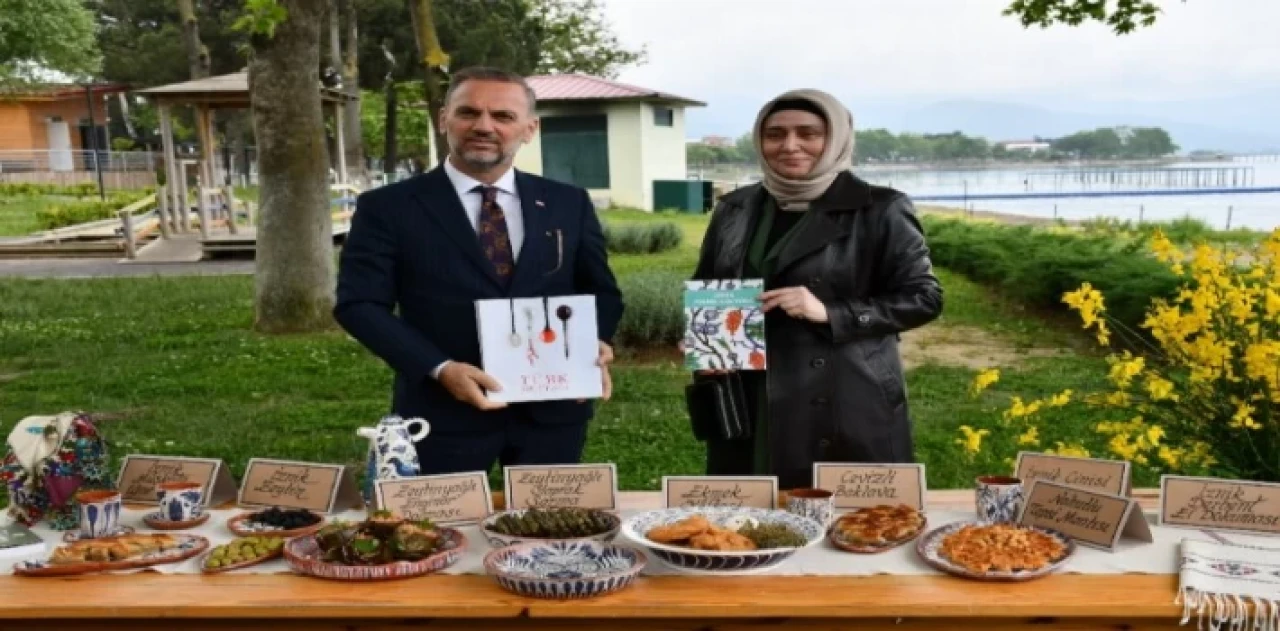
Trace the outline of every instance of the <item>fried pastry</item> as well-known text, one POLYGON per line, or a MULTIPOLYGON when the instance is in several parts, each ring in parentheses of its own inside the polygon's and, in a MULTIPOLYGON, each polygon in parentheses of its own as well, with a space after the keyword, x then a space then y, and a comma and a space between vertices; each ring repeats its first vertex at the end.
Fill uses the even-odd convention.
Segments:
POLYGON ((1066 551, 1066 546, 1056 538, 1035 530, 1014 525, 996 524, 982 526, 970 525, 962 528, 944 538, 939 549, 941 555, 956 564, 976 573, 1026 571, 1039 570, 1060 559, 1066 551))
POLYGON ((84 540, 56 548, 51 555, 50 563, 59 565, 93 562, 112 562, 140 556, 150 553, 162 551, 177 547, 179 541, 170 534, 139 534, 97 539, 84 540))
POLYGON ((646 537, 653 541, 660 543, 674 544, 691 538, 705 532, 713 527, 707 519, 699 514, 666 526, 655 527, 646 533, 646 537))
POLYGON ((757 549, 756 544, 750 539, 736 532, 712 527, 714 528, 691 538, 688 543, 695 549, 714 551, 744 551, 757 549))
POLYGON ((896 506, 884 505, 861 508, 838 519, 834 527, 840 538, 847 542, 855 545, 876 547, 898 543, 915 536, 924 525, 925 519, 921 513, 912 507, 900 504, 896 506))

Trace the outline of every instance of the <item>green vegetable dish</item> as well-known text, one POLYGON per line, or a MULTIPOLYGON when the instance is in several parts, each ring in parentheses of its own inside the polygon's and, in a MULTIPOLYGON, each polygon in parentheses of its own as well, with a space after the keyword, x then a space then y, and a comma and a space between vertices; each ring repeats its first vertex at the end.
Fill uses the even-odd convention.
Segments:
POLYGON ((276 537, 262 537, 252 536, 238 539, 226 544, 215 547, 205 559, 205 568, 211 570, 234 566, 275 556, 281 552, 283 545, 283 539, 276 537))
POLYGON ((507 513, 500 516, 489 526, 490 530, 503 535, 536 538, 572 538, 587 537, 605 533, 616 526, 615 520, 604 511, 573 508, 539 509, 534 508, 518 513, 507 513))
POLYGON ((738 533, 746 537, 756 544, 759 549, 766 549, 792 547, 803 547, 806 543, 804 536, 782 524, 761 524, 755 525, 747 524, 738 530, 738 533))
POLYGON ((428 520, 410 521, 399 518, 386 511, 378 511, 361 523, 336 522, 322 527, 315 536, 324 561, 346 565, 378 565, 399 561, 415 561, 428 557, 440 549, 442 542, 441 535, 434 524, 428 520))

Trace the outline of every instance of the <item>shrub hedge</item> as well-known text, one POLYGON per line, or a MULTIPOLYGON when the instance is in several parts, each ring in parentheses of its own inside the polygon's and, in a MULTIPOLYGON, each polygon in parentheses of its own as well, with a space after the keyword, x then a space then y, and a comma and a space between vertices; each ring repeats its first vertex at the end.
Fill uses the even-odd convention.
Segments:
POLYGON ((613 253, 628 254, 650 254, 668 251, 680 246, 684 235, 678 225, 671 222, 652 223, 604 224, 603 230, 608 250, 613 253))
POLYGON ((925 215, 922 219, 925 225, 932 259, 935 264, 999 289, 1004 294, 1032 306, 1067 311, 1061 296, 1088 281, 1106 296, 1108 313, 1134 331, 1146 334, 1140 327, 1153 297, 1174 297, 1179 287, 1179 279, 1150 255, 1145 239, 1121 239, 1101 234, 1078 234, 1032 227, 980 223, 925 215))
POLYGON ((633 349, 660 347, 675 348, 683 336, 683 281, 688 279, 688 275, 667 271, 643 271, 619 276, 619 285, 623 295, 626 307, 615 338, 616 345, 633 349))
POLYGON ((50 184, 28 183, 0 183, 0 197, 10 197, 48 195, 75 197, 97 196, 98 191, 97 183, 85 183, 67 186, 50 184))
POLYGON ((144 195, 136 193, 117 193, 109 196, 106 200, 94 199, 82 199, 54 204, 36 211, 36 217, 43 229, 49 230, 91 221, 113 218, 120 209, 142 198, 144 195))

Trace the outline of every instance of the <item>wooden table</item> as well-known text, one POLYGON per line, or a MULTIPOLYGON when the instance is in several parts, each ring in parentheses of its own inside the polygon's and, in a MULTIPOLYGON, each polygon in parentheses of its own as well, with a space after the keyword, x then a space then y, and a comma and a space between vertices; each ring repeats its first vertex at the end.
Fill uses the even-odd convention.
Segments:
MULTIPOLYGON (((801 577, 642 577, 634 586, 619 593, 586 601, 560 602, 521 598, 503 590, 488 576, 433 576, 374 584, 339 583, 292 575, 191 576, 144 573, 131 575, 42 578, 0 577, 0 629, 88 629, 289 631, 297 628, 330 631, 417 629, 478 631, 482 629, 607 629, 729 630, 772 629, 782 625, 797 629, 1067 629, 1176 629, 1182 609, 1174 604, 1178 578, 1173 575, 1058 575, 1022 584, 987 584, 946 576, 801 577)), ((930 508, 969 509, 973 502, 972 491, 930 492, 930 508)), ((1138 491, 1145 507, 1154 507, 1155 491, 1138 491)))

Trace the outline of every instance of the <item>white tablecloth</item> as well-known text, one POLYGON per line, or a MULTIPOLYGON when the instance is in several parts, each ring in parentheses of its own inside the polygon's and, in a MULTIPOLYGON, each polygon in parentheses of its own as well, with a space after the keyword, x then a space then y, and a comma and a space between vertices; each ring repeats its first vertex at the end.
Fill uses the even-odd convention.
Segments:
MULTIPOLYGON (((1207 541, 1223 540, 1235 544, 1280 548, 1280 539, 1231 533, 1209 533, 1197 530, 1155 526, 1155 516, 1147 515, 1155 539, 1151 544, 1124 539, 1114 553, 1080 545, 1063 571, 1067 573, 1094 574, 1178 574, 1179 543, 1184 539, 1207 541)), ((779 567, 762 574, 780 576, 817 575, 829 576, 908 575, 936 575, 941 573, 919 559, 913 542, 884 553, 864 555, 844 552, 825 542, 800 551, 779 567)), ((468 547, 464 557, 443 572, 447 574, 483 574, 483 558, 492 548, 476 526, 464 526, 459 529, 466 535, 468 547)), ((236 537, 226 527, 227 519, 246 511, 240 510, 215 510, 208 521, 199 528, 175 532, 201 535, 209 539, 212 545, 229 542, 236 537)), ((928 514, 929 530, 957 521, 974 519, 974 513, 949 510, 930 510, 928 514)), ((195 574, 200 572, 200 556, 180 563, 158 566, 148 569, 167 574, 195 574)), ((283 558, 228 573, 284 574, 290 571, 283 558)), ((141 518, 149 511, 124 509, 121 523, 148 532, 141 518)), ((678 574, 651 554, 644 573, 650 575, 678 574)), ((38 525, 34 531, 45 539, 48 551, 59 544, 63 534, 38 525)), ((32 556, 0 556, 0 574, 12 574, 13 563, 32 556)), ((361 520, 365 515, 363 510, 334 514, 330 519, 361 520)), ((626 507, 620 513, 624 519, 640 510, 626 507)), ((620 534, 614 543, 631 546, 635 545, 620 534)), ((48 552, 33 557, 47 558, 48 552)))

